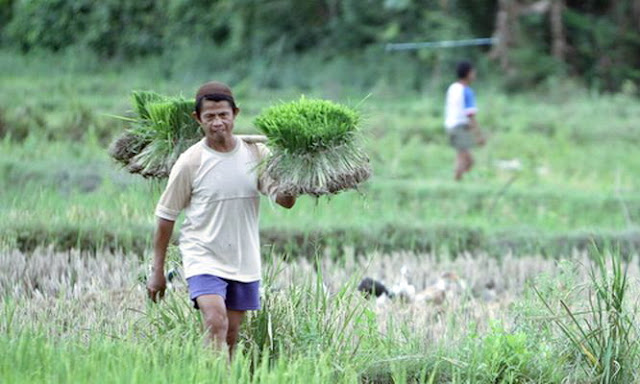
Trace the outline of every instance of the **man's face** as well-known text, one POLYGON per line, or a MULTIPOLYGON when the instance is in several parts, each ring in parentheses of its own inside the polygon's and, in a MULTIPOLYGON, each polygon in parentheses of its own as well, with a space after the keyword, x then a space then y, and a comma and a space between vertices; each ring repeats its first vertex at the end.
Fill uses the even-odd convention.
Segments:
POLYGON ((236 113, 232 108, 228 101, 219 101, 203 100, 200 115, 195 117, 202 128, 205 135, 208 139, 215 140, 231 134, 233 130, 236 113))

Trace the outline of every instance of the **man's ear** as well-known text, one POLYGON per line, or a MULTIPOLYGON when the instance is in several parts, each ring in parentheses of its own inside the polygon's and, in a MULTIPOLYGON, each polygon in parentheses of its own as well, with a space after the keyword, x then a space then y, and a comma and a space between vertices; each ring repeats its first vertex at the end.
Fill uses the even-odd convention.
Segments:
POLYGON ((239 115, 240 111, 240 109, 236 107, 236 108, 233 109, 234 117, 237 117, 239 115))
POLYGON ((195 121, 196 120, 200 125, 201 123, 201 121, 198 115, 194 110, 191 115, 195 121))

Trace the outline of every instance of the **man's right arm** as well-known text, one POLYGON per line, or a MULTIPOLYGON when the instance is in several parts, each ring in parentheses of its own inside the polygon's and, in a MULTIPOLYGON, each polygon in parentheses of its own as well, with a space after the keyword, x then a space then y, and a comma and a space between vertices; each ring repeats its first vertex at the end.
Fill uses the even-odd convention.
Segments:
POLYGON ((152 268, 152 272, 147 285, 147 289, 150 299, 155 302, 163 297, 166 289, 166 279, 164 273, 164 268, 167 250, 172 234, 175 222, 162 218, 158 218, 157 228, 154 237, 154 258, 152 268))

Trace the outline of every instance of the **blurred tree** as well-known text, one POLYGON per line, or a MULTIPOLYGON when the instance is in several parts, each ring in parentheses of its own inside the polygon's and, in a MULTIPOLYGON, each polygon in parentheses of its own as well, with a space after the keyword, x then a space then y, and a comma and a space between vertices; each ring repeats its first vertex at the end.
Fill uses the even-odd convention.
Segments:
POLYGON ((554 58, 563 63, 565 62, 566 41, 564 24, 562 16, 565 8, 564 0, 552 0, 550 8, 550 18, 552 41, 552 54, 554 58))
MULTIPOLYGON (((312 1, 276 0, 101 0, 0 0, 1 44, 17 46, 26 51, 35 48, 58 50, 71 46, 85 46, 105 57, 132 58, 136 56, 164 54, 164 58, 192 47, 194 52, 217 46, 217 64, 234 63, 245 70, 310 53, 320 62, 327 60, 363 60, 383 55, 377 48, 388 42, 456 39, 487 36, 493 31, 499 42, 488 55, 497 60, 505 71, 507 80, 520 79, 520 84, 510 84, 515 88, 528 87, 554 74, 569 73, 582 76, 591 84, 604 90, 618 90, 624 82, 640 83, 640 0, 316 0, 312 1)), ((400 56, 409 63, 405 66, 419 72, 420 67, 438 68, 460 54, 459 50, 424 51, 400 56)), ((389 66, 399 61, 386 60, 389 66)))

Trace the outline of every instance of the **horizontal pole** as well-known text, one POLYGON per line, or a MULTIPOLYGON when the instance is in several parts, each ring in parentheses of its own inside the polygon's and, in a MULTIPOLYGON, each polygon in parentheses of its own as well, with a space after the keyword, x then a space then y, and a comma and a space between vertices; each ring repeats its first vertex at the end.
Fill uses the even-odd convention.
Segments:
POLYGON ((479 38, 475 39, 454 40, 444 41, 429 42, 407 43, 390 43, 386 45, 386 50, 389 51, 412 50, 427 48, 445 48, 470 46, 492 45, 498 43, 498 38, 479 38))
POLYGON ((242 134, 238 134, 237 136, 242 140, 247 143, 249 144, 258 143, 267 143, 268 141, 267 137, 263 135, 242 134))

